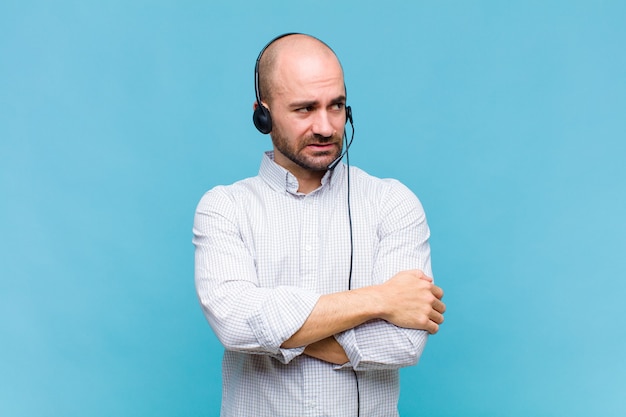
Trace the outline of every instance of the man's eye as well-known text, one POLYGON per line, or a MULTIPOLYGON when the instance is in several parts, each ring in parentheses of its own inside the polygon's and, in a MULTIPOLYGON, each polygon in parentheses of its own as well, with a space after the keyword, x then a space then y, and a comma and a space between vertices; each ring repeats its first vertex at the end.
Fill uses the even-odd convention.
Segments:
POLYGON ((306 106, 308 107, 304 107, 297 109, 298 112, 305 113, 311 112, 313 109, 313 107, 311 106, 306 106))
POLYGON ((334 104, 333 108, 337 110, 340 110, 344 108, 345 104, 343 103, 338 103, 334 104))

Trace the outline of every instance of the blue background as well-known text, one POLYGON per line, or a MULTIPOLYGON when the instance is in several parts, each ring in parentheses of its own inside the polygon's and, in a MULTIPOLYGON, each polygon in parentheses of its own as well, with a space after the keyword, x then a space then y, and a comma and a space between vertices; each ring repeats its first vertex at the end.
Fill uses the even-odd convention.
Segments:
POLYGON ((0 5, 0 416, 217 416, 219 408, 221 347, 200 312, 193 283, 192 219, 196 204, 206 189, 256 174, 262 151, 270 148, 269 138, 257 133, 251 122, 254 59, 266 42, 279 33, 297 30, 318 36, 333 47, 342 61, 357 129, 350 162, 378 176, 400 178, 424 203, 432 230, 433 267, 449 308, 443 330, 430 340, 419 366, 403 370, 400 412, 405 416, 622 416, 626 414, 626 302, 626 192, 626 2, 616 1, 318 1, 314 2, 244 1, 4 1, 0 5))

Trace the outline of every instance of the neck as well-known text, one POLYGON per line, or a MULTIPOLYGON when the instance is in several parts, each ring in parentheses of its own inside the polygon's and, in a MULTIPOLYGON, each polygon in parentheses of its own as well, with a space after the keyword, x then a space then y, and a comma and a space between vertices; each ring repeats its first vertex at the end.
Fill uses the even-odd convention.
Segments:
MULTIPOLYGON (((304 194, 307 194, 315 190, 321 186, 321 177, 317 178, 304 179, 304 178, 297 176, 299 186, 297 191, 304 194)), ((325 173, 322 173, 322 177, 323 175, 325 173)))
POLYGON ((321 186, 321 180, 327 171, 313 171, 307 170, 297 165, 290 167, 284 167, 295 176, 298 181, 298 192, 305 194, 307 194, 317 189, 321 186))
POLYGON ((295 176, 298 181, 298 192, 305 194, 307 194, 315 190, 321 186, 321 180, 327 171, 328 170, 313 170, 304 168, 285 157, 279 152, 275 150, 274 153, 274 161, 279 165, 288 170, 291 174, 295 176))

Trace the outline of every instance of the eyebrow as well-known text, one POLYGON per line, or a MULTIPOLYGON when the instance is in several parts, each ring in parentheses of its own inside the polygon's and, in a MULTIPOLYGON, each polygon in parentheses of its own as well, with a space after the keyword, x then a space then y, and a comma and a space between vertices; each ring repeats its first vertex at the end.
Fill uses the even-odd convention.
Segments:
POLYGON ((330 102, 333 104, 341 103, 345 103, 346 101, 346 97, 345 95, 341 95, 339 96, 330 102))
POLYGON ((318 105, 318 101, 312 100, 314 101, 303 101, 295 102, 290 104, 289 107, 295 109, 310 107, 314 107, 318 105))
MULTIPOLYGON (((290 104, 289 107, 295 109, 307 107, 315 107, 319 105, 319 101, 315 100, 311 100, 309 101, 303 101, 295 102, 290 104)), ((331 100, 330 104, 345 103, 346 99, 345 95, 341 95, 331 100)))

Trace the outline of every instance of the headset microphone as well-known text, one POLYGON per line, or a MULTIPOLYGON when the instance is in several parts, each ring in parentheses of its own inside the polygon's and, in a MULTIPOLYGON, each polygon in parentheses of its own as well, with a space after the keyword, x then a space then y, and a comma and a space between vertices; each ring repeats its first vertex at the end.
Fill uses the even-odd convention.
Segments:
MULTIPOLYGON (((327 169, 330 170, 334 169, 336 166, 343 158, 348 152, 349 148, 351 145, 354 138, 354 127, 352 113, 350 106, 346 106, 346 121, 350 123, 351 129, 351 136, 350 141, 346 141, 346 147, 339 157, 329 164, 327 169)), ((346 134, 344 129, 344 138, 347 139, 346 134)))

